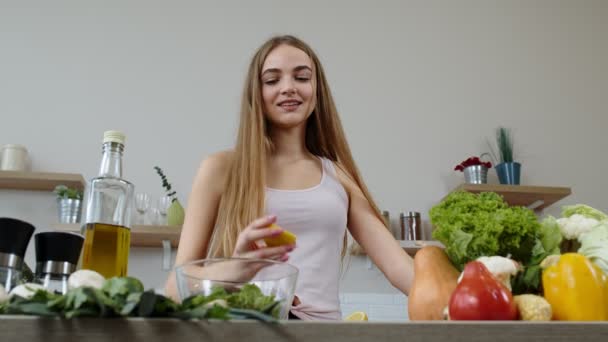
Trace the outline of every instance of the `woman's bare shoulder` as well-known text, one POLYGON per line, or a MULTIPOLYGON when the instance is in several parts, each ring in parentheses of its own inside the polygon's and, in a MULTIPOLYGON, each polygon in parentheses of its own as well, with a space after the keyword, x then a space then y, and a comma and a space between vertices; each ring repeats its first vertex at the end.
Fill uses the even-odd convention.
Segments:
POLYGON ((337 176, 342 185, 349 194, 359 189, 359 187, 353 177, 347 169, 338 161, 334 162, 337 176))
POLYGON ((197 174, 196 180, 203 183, 208 187, 210 186, 214 190, 220 193, 223 192, 225 183, 228 178, 229 173, 234 157, 234 151, 230 150, 225 150, 209 155, 201 161, 197 174))
POLYGON ((223 151, 219 151, 212 154, 203 159, 201 163, 201 167, 209 168, 214 169, 220 170, 225 170, 229 169, 231 165, 234 158, 234 150, 225 150, 223 151))

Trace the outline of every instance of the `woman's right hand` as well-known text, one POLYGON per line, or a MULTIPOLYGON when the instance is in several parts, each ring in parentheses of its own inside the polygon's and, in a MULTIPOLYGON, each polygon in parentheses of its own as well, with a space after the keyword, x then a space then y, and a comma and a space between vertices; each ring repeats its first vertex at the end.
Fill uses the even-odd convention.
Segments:
POLYGON ((233 257, 264 259, 270 259, 284 262, 289 259, 288 253, 294 250, 295 245, 287 245, 272 247, 258 247, 257 241, 270 237, 276 236, 282 233, 283 229, 275 227, 268 227, 272 224, 276 222, 276 216, 272 215, 259 218, 250 223, 238 236, 234 252, 233 257))
MULTIPOLYGON (((275 236, 281 233, 283 230, 279 228, 270 228, 269 226, 276 221, 276 216, 268 216, 257 219, 250 224, 239 234, 232 258, 262 259, 269 259, 284 262, 289 259, 288 253, 293 250, 296 246, 289 245, 274 247, 258 247, 256 242, 266 237, 275 236)), ((206 278, 221 279, 227 282, 237 283, 251 281, 262 268, 273 265, 267 262, 253 262, 244 260, 232 259, 224 261, 207 266, 200 272, 204 272, 206 278)))

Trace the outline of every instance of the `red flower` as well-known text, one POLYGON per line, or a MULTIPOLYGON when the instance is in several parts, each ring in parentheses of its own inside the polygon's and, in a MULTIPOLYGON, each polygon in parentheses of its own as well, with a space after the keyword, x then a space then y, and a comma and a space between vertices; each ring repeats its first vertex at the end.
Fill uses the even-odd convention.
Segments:
POLYGON ((454 170, 457 171, 464 171, 464 169, 470 166, 479 165, 485 166, 487 168, 491 168, 492 166, 491 162, 485 162, 481 161, 479 157, 473 156, 475 157, 470 157, 459 164, 455 166, 454 170))

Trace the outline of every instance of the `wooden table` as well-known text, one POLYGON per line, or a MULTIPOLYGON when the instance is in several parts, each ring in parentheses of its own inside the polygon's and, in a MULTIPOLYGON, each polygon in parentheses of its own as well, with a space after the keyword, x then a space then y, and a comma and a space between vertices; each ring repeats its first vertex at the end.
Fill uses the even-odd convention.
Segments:
POLYGON ((516 321, 512 322, 420 322, 394 323, 364 322, 296 322, 292 321, 275 324, 267 324, 251 321, 214 322, 198 321, 183 321, 172 319, 80 319, 66 320, 18 316, 0 316, 0 341, 63 342, 79 341, 94 342, 101 341, 124 342, 144 341, 149 342, 206 341, 236 342, 279 341, 303 342, 314 341, 351 342, 367 341, 380 342, 398 341, 403 342, 432 341, 489 341, 494 342, 545 341, 557 342, 564 341, 572 342, 581 341, 605 341, 608 337, 608 322, 554 322, 536 323, 516 321))

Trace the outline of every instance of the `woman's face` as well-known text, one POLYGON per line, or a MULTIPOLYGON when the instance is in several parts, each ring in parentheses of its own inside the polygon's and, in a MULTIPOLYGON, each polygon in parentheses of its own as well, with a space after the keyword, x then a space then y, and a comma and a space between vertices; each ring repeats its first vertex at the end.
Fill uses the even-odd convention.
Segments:
POLYGON ((274 126, 285 128, 295 127, 304 124, 314 109, 316 103, 315 90, 316 81, 314 77, 313 67, 311 59, 303 50, 287 45, 280 45, 269 53, 264 62, 261 76, 264 111, 267 118, 274 126))

